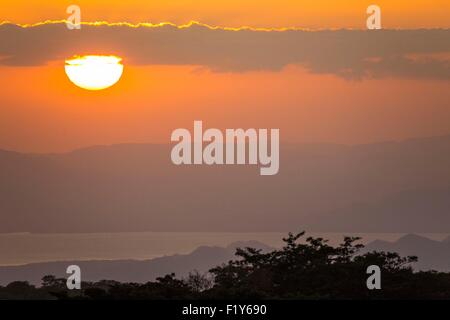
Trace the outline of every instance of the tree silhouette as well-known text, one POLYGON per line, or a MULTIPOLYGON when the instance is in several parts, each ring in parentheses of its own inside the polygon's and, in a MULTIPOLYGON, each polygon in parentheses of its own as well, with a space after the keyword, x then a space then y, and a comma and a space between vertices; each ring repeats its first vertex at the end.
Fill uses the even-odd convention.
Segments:
POLYGON ((41 288, 36 288, 25 282, 14 282, 5 287, 0 287, 0 299, 31 299, 35 298, 48 299, 52 298, 63 299, 91 299, 95 300, 106 299, 450 299, 450 273, 441 273, 433 271, 423 272, 414 272, 411 265, 418 260, 416 256, 401 257, 396 253, 375 251, 361 254, 362 245, 357 242, 361 239, 347 236, 339 246, 329 245, 327 239, 308 237, 304 240, 305 232, 294 234, 290 233, 284 240, 284 245, 281 249, 265 253, 253 248, 236 248, 236 259, 230 261, 214 268, 207 274, 201 274, 196 271, 191 272, 186 279, 178 279, 173 273, 143 284, 133 283, 120 283, 116 281, 106 280, 93 283, 82 282, 82 290, 68 291, 65 286, 65 279, 58 279, 53 276, 44 276, 41 288), (382 290, 369 290, 366 285, 367 267, 375 264, 381 269, 382 279, 382 290))

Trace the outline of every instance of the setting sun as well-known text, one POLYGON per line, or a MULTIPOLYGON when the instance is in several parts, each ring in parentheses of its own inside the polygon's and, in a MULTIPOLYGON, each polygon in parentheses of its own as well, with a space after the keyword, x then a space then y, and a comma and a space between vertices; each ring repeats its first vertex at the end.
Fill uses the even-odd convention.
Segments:
POLYGON ((77 56, 71 59, 66 60, 65 71, 70 81, 79 87, 89 90, 101 90, 112 86, 119 81, 122 75, 123 71, 122 59, 116 56, 86 55, 88 56, 77 56))

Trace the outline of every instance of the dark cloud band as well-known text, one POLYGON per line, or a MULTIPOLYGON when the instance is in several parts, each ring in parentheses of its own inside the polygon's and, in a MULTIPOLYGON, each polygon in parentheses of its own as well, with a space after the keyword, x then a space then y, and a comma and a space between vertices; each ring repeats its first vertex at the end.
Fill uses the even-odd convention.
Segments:
POLYGON ((244 29, 238 31, 210 28, 196 24, 185 28, 179 28, 170 25, 133 27, 125 25, 85 25, 79 30, 69 30, 64 23, 51 23, 26 28, 9 24, 0 25, 0 65, 29 66, 42 65, 55 60, 62 60, 80 54, 117 54, 124 57, 125 63, 139 65, 167 64, 172 65, 194 65, 203 66, 217 72, 241 72, 257 70, 277 71, 292 63, 306 67, 312 73, 332 74, 349 79, 357 79, 367 77, 400 76, 450 80, 450 29, 412 30, 381 30, 377 31, 349 30, 310 31, 295 30, 275 31, 261 31, 244 29), (420 59, 411 58, 415 55, 420 55, 420 59))

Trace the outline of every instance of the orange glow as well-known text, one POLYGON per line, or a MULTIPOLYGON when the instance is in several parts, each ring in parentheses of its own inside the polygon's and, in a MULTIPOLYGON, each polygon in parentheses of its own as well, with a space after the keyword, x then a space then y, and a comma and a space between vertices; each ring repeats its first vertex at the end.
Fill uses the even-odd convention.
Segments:
MULTIPOLYGON (((168 143, 172 129, 190 126, 193 120, 200 119, 213 128, 281 128, 282 140, 292 142, 313 142, 362 143, 433 135, 448 134, 450 113, 448 102, 450 98, 449 82, 407 76, 348 81, 326 73, 310 73, 300 66, 289 65, 278 71, 212 72, 204 66, 146 64, 138 64, 131 59, 124 40, 113 46, 95 39, 81 47, 77 46, 78 31, 67 31, 74 40, 73 44, 62 46, 52 57, 59 60, 45 59, 45 49, 41 60, 50 65, 30 64, 0 66, 0 149, 43 152, 52 151, 65 151, 84 146, 130 142, 168 143), (64 57, 89 53, 104 54, 112 53, 127 60, 126 72, 122 74, 123 65, 117 60, 95 80, 97 63, 89 64, 89 59, 73 60, 64 65, 64 57), (98 90, 93 94, 89 90, 98 90)), ((220 26, 228 30, 243 26, 266 29, 303 28, 366 28, 366 8, 374 1, 358 0, 247 0, 188 1, 184 0, 165 1, 131 0, 79 0, 82 21, 104 21, 152 26, 168 21, 180 28, 186 28, 193 19, 211 28, 220 26)), ((382 28, 450 28, 450 0, 436 0, 431 4, 426 0, 380 0, 375 3, 382 7, 382 28)), ((2 4, 0 19, 22 24, 34 24, 48 20, 61 21, 67 18, 66 9, 73 1, 39 0, 19 0, 2 4)), ((411 54, 410 59, 428 61, 430 54, 411 54)), ((434 58, 448 61, 448 52, 433 53, 434 58)), ((168 59, 154 59, 159 63, 172 63, 171 51, 167 51, 168 59)), ((186 59, 192 64, 197 60, 186 59)))
POLYGON ((143 67, 129 66, 119 82, 108 90, 99 91, 94 94, 86 90, 79 90, 67 80, 61 64, 37 67, 0 67, 0 86, 3 90, 0 101, 0 146, 4 149, 31 152, 66 151, 85 146, 133 142, 142 143, 168 143, 172 129, 190 126, 193 120, 201 119, 211 127, 222 129, 235 127, 280 128, 283 142, 316 142, 361 143, 447 134, 449 129, 448 120, 450 116, 448 82, 401 79, 368 80, 357 82, 343 80, 331 75, 312 75, 297 67, 289 67, 280 72, 214 73, 194 67, 184 66, 149 66, 143 67), (27 87, 23 87, 23 79, 27 79, 27 87))

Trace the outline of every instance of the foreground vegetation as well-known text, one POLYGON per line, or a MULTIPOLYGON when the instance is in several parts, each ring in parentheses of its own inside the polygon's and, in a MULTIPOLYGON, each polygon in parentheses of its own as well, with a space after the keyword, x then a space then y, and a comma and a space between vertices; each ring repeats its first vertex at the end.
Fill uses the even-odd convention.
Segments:
POLYGON ((83 282, 81 290, 66 290, 66 279, 58 279, 53 276, 44 276, 41 287, 36 287, 24 282, 14 282, 4 287, 0 287, 0 299, 450 299, 450 273, 439 273, 434 271, 414 272, 412 268, 413 263, 417 261, 416 257, 402 257, 395 253, 378 252, 358 253, 364 247, 356 242, 360 239, 347 237, 339 246, 330 246, 325 239, 308 237, 305 242, 299 240, 305 236, 304 232, 297 234, 291 234, 284 240, 285 246, 281 249, 267 253, 251 248, 237 249, 235 260, 214 268, 204 275, 194 271, 186 279, 178 279, 173 273, 144 284, 124 283, 107 280, 93 283, 83 282), (369 265, 378 265, 381 269, 382 290, 368 290, 366 285, 367 275, 366 270, 369 265))

